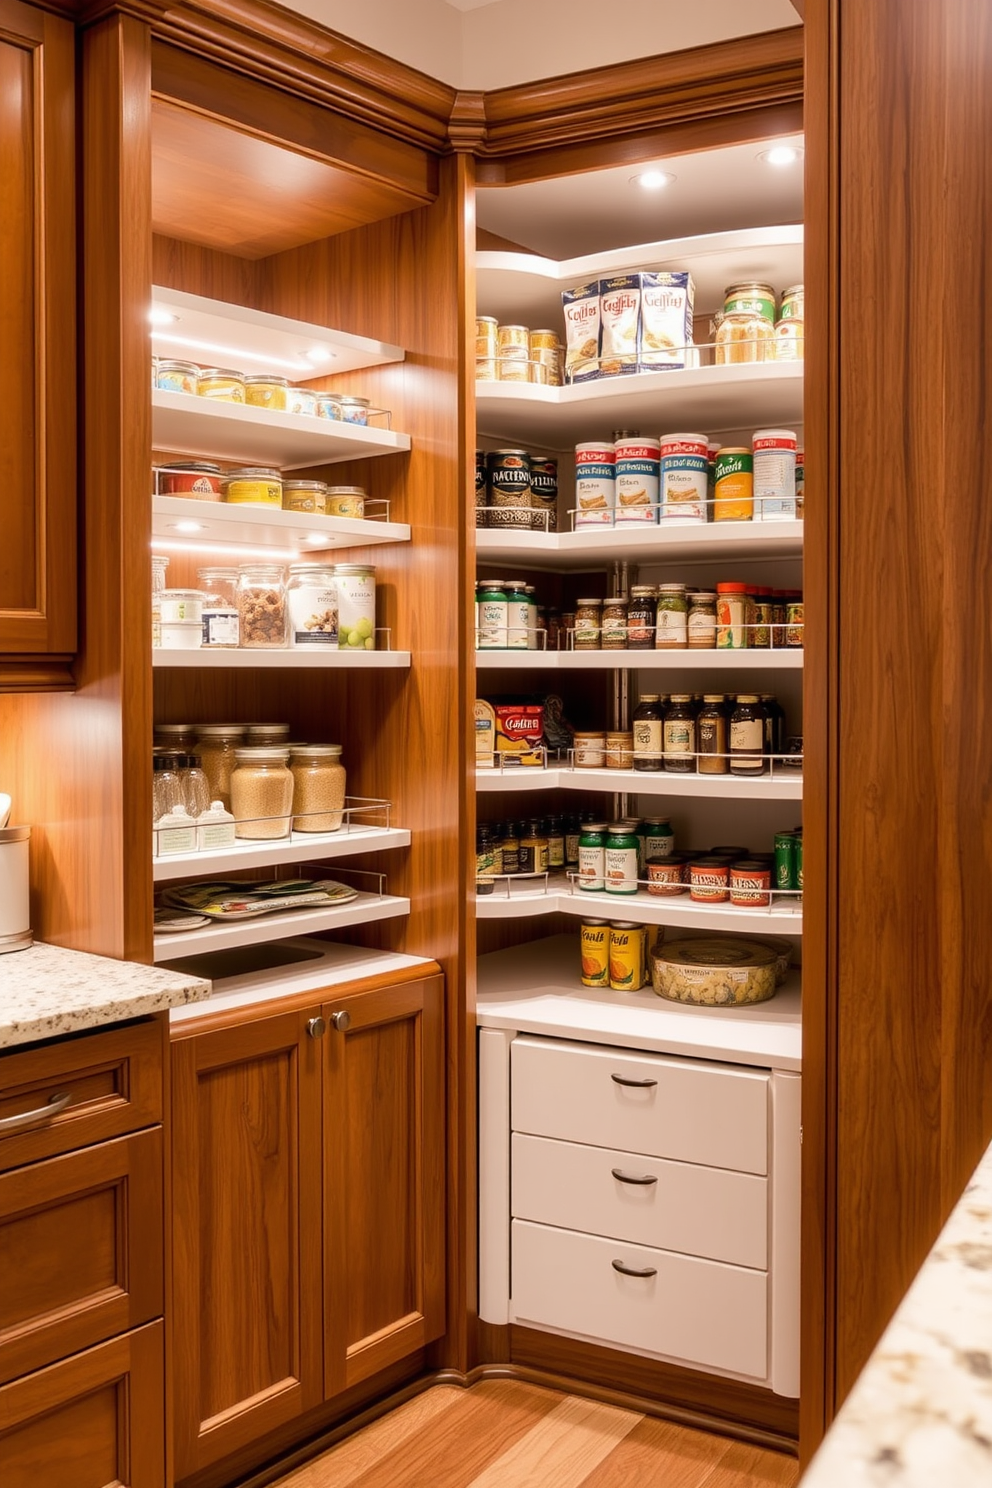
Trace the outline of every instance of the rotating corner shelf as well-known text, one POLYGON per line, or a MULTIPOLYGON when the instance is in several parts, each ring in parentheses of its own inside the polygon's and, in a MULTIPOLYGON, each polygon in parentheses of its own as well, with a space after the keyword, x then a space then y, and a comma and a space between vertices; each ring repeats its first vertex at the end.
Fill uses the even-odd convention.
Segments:
POLYGON ((553 533, 482 529, 476 530, 476 556, 479 563, 527 562, 529 568, 546 568, 552 571, 601 569, 608 562, 625 561, 638 563, 742 558, 755 559, 802 556, 803 520, 788 520, 775 522, 733 521, 688 525, 636 526, 629 524, 608 528, 587 528, 571 532, 553 533))
POLYGON ((501 881, 497 879, 495 893, 476 897, 476 919, 530 918, 556 913, 579 917, 590 915, 600 918, 631 920, 639 923, 726 933, 800 935, 802 931, 802 910, 784 898, 767 907, 751 909, 727 904, 709 905, 691 902, 688 893, 674 897, 654 896, 642 889, 634 895, 587 891, 570 892, 567 885, 529 888, 526 880, 512 884, 509 895, 502 891, 501 881))
POLYGON ((804 651, 799 647, 775 649, 753 648, 737 650, 671 650, 563 651, 483 650, 475 652, 476 670, 543 670, 564 671, 603 670, 754 672, 802 669, 804 651))
POLYGON ((613 769, 559 768, 512 768, 502 770, 485 768, 476 771, 476 790, 482 793, 494 793, 560 789, 578 791, 601 791, 651 796, 760 802, 802 799, 802 772, 784 769, 772 775, 750 779, 729 774, 719 775, 682 774, 613 769))

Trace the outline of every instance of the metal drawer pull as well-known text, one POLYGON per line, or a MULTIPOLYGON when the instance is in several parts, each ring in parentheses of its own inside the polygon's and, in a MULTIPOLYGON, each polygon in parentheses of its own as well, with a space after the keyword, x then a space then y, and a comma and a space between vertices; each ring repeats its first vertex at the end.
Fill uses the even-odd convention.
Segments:
POLYGON ((623 1275, 635 1278, 649 1279, 657 1275, 657 1268, 649 1267, 639 1269, 626 1266, 622 1261, 615 1259, 611 1263, 614 1270, 623 1275))
POLYGON ((49 1120, 66 1109, 70 1104, 72 1099, 71 1092, 60 1092, 51 1096, 46 1106, 0 1119, 0 1135, 26 1129, 49 1120))
POLYGON ((612 1168, 612 1176, 619 1181, 628 1184, 642 1186, 646 1186, 655 1184, 659 1181, 656 1175, 631 1175, 625 1174, 620 1168, 612 1168))
POLYGON ((624 1077, 612 1072, 611 1077, 612 1081, 621 1086, 636 1088, 647 1088, 657 1086, 658 1081, 652 1078, 634 1079, 624 1077))
POLYGON ((338 1031, 344 1032, 347 1031, 351 1024, 350 1013, 346 1010, 340 1010, 331 1014, 330 1021, 333 1027, 338 1031))

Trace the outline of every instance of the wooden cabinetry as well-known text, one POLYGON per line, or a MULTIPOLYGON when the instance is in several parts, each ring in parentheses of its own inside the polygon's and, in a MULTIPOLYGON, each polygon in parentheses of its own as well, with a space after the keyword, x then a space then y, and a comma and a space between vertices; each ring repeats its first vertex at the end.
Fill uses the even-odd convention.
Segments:
POLYGON ((442 980, 434 977, 342 997, 251 1022, 232 1012, 229 1026, 202 1033, 182 1024, 173 1048, 174 1146, 176 1476, 180 1479, 246 1445, 439 1337, 444 1328, 443 1123, 438 1093, 443 1085, 442 980))
POLYGON ((76 639, 74 320, 75 252, 74 198, 74 35, 71 23, 14 0, 0 0, 0 158, 4 160, 2 192, 3 238, 0 247, 0 334, 4 357, 4 395, 0 405, 0 470, 4 491, 4 541, 0 561, 0 688, 72 687, 68 664, 76 639))

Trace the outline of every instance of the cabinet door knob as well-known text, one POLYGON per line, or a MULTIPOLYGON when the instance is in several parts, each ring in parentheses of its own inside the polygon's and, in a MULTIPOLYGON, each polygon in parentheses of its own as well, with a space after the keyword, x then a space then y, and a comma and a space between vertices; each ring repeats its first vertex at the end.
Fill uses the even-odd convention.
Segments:
POLYGON ((611 1073, 611 1080, 620 1086, 634 1088, 649 1088, 657 1086, 658 1081, 653 1078, 632 1079, 623 1077, 615 1073, 611 1073))
POLYGON ((350 1013, 345 1010, 340 1010, 331 1014, 330 1019, 331 1024, 337 1031, 346 1032, 351 1024, 351 1020, 350 1013))
POLYGON ((627 1267, 621 1260, 614 1259, 611 1264, 615 1271, 626 1276, 643 1279, 648 1279, 657 1275, 657 1269, 652 1267, 638 1268, 627 1267))
POLYGON ((307 1027, 307 1031, 310 1037, 314 1039, 319 1039, 323 1037, 326 1031, 327 1025, 325 1020, 321 1015, 308 1020, 307 1027))
POLYGON ((612 1176, 619 1181, 630 1185, 647 1186, 658 1183, 657 1175, 633 1175, 624 1173, 622 1169, 616 1168, 612 1168, 612 1176))

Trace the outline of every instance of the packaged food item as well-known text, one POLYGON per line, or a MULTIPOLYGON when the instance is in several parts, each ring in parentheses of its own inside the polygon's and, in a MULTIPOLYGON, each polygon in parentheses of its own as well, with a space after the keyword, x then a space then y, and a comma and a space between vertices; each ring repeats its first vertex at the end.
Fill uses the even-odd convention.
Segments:
POLYGON ((639 847, 637 836, 628 822, 619 821, 610 824, 605 844, 604 871, 606 892, 626 895, 637 893, 639 865, 638 861, 639 847))
POLYGON ((668 857, 651 861, 647 864, 648 894, 657 897, 673 897, 687 893, 686 866, 685 854, 673 854, 668 857))
POLYGON ((164 620, 161 623, 161 645, 163 649, 180 650, 200 649, 202 645, 202 623, 196 620, 168 622, 164 620))
POLYGON ((322 392, 317 394, 316 410, 317 416, 333 421, 343 421, 343 410, 340 396, 332 393, 322 392))
POLYGON ((789 597, 786 608, 786 619, 785 646, 791 648, 802 648, 804 644, 804 604, 801 595, 789 597))
POLYGON ((694 591, 688 598, 687 631, 687 641, 688 649, 713 649, 716 645, 717 617, 716 610, 717 597, 715 592, 707 591, 694 591))
POLYGON ((675 852, 675 835, 668 818, 649 818, 644 821, 644 832, 645 864, 669 859, 675 852))
POLYGON ((543 764, 542 746, 544 709, 542 704, 496 703, 494 707, 496 738, 496 750, 503 758, 503 764, 518 764, 522 766, 538 767, 543 764))
POLYGON ((213 724, 196 726, 196 747, 207 782, 212 800, 220 802, 223 807, 230 807, 230 780, 235 764, 236 749, 245 745, 245 728, 241 725, 213 724))
POLYGON ((613 526, 616 501, 616 452, 613 443, 589 441, 576 446, 575 460, 576 491, 574 524, 577 529, 588 526, 613 526))
POLYGON ((197 364, 188 361, 159 359, 155 368, 156 384, 157 388, 164 391, 196 394, 198 378, 200 369, 197 364))
POLYGON ((488 503, 488 487, 485 451, 475 450, 475 492, 476 526, 485 526, 484 513, 488 503), (479 520, 481 514, 484 520, 479 520))
POLYGON ((632 717, 633 747, 633 770, 658 773, 662 771, 663 741, 663 711, 660 705, 660 694, 641 694, 638 706, 632 717))
POLYGON ((546 329, 536 329, 529 332, 529 356, 531 367, 537 369, 543 369, 546 374, 542 379, 547 385, 560 386, 562 382, 562 351, 560 337, 556 332, 546 329))
POLYGON ((793 319, 804 320, 804 284, 798 284, 785 289, 782 293, 779 318, 783 320, 793 319))
POLYGON ((755 432, 753 439, 753 456, 755 520, 776 520, 796 518, 796 465, 797 437, 794 431, 782 429, 763 429, 755 432))
POLYGON ((709 1006, 733 1006, 765 1001, 774 994, 776 986, 776 954, 774 950, 758 943, 725 937, 664 942, 651 952, 653 988, 658 995, 676 1001, 709 1006))
POLYGON ((234 846, 236 838, 234 815, 226 809, 222 801, 216 800, 210 803, 209 807, 196 817, 197 833, 197 848, 202 851, 234 846))
POLYGON ((692 694, 673 694, 664 715, 663 728, 663 767, 666 772, 686 774, 694 772, 696 764, 695 758, 696 746, 696 725, 692 694))
POLYGON ((600 307, 600 330, 601 348, 599 366, 600 376, 605 377, 636 373, 641 290, 639 274, 616 275, 599 281, 600 307))
POLYGON ((506 580, 504 586, 506 594, 506 645, 508 649, 515 650, 528 649, 531 615, 531 605, 524 580, 506 580))
POLYGON ((686 649, 688 645, 688 608, 685 584, 667 583, 657 587, 655 644, 657 649, 686 649))
POLYGON ((283 497, 282 479, 278 470, 268 467, 240 467, 229 470, 223 478, 221 483, 224 500, 230 504, 248 504, 281 508, 283 497))
POLYGON ((615 991, 637 991, 644 986, 646 978, 646 926, 632 922, 612 922, 609 928, 609 987, 615 991))
POLYGON ((575 615, 574 649, 578 651, 601 649, 602 617, 603 601, 596 597, 578 599, 575 615))
POLYGON ((602 613, 601 650, 627 650, 627 629, 628 601, 621 596, 614 596, 606 599, 603 604, 602 613))
POLYGON ((708 465, 708 441, 704 435, 689 433, 663 435, 660 446, 661 465, 659 519, 662 523, 671 521, 704 523, 707 517, 708 465))
POLYGON ((607 920, 583 918, 580 929, 581 979, 583 985, 591 987, 608 987, 610 983, 610 952, 611 930, 607 920))
POLYGON ((565 865, 565 852, 564 819, 558 815, 548 818, 546 825, 548 842, 548 870, 562 870, 565 865))
POLYGON ((202 368, 198 373, 196 390, 199 396, 210 398, 216 401, 244 404, 246 392, 244 375, 237 371, 219 368, 202 368))
POLYGON ((495 764, 494 755, 496 751, 495 732, 495 712, 491 704, 483 699, 476 699, 474 705, 475 762, 477 768, 493 768, 495 764))
POLYGON ((197 845, 196 820, 190 816, 185 805, 181 803, 177 803, 159 817, 155 824, 154 834, 155 855, 163 855, 195 851, 197 845))
POLYGON ((553 533, 558 531, 558 458, 530 455, 530 472, 531 530, 553 533))
POLYGON ((305 832, 334 832, 341 829, 346 790, 346 772, 341 761, 342 746, 338 744, 314 744, 294 747, 290 752, 289 766, 293 781, 293 830, 305 832))
POLYGON ((476 829, 476 891, 477 895, 492 894, 495 888, 494 880, 497 870, 497 854, 495 838, 489 825, 485 823, 478 823, 476 829))
POLYGON ((302 563, 290 565, 286 596, 289 625, 289 643, 292 648, 338 647, 338 603, 337 586, 334 566, 328 563, 302 563))
POLYGON ((729 865, 725 859, 714 855, 709 855, 694 859, 689 865, 690 898, 695 902, 710 903, 726 902, 729 897, 729 865))
POLYGON ((748 645, 747 618, 748 609, 747 585, 739 581, 717 583, 717 619, 716 646, 720 649, 745 649, 748 645))
POLYGON ((187 461, 159 468, 158 483, 161 494, 205 501, 220 501, 222 497, 222 482, 220 466, 211 462, 187 461))
POLYGON ((744 859, 730 866, 730 902, 735 905, 746 907, 766 907, 770 904, 771 868, 764 862, 752 859, 744 859))
POLYGON ((750 281, 729 286, 725 292, 723 314, 716 335, 715 364, 722 365, 762 362, 774 358, 774 349, 776 298, 774 290, 769 286, 760 282, 750 281))
POLYGON ((529 361, 529 328, 521 325, 501 325, 497 327, 496 352, 498 359, 503 360, 529 361))
POLYGON ((751 450, 743 447, 724 447, 717 452, 715 464, 713 520, 751 520, 754 512, 753 465, 753 455, 751 450))
POLYGON ((476 357, 495 360, 497 354, 498 338, 498 322, 496 318, 491 316, 476 316, 476 357))
POLYGON ((508 598, 504 580, 500 579, 481 580, 478 593, 478 611, 476 649, 505 649, 507 645, 508 617, 508 598))
POLYGON ((153 554, 151 559, 152 579, 151 586, 152 642, 153 649, 162 647, 161 624, 161 595, 166 586, 166 574, 170 561, 167 555, 153 554))
POLYGON ((585 891, 602 891, 605 886, 605 858, 607 834, 607 823, 593 820, 584 824, 579 839, 578 888, 585 891))
POLYGON ((656 609, 656 591, 653 585, 634 585, 631 589, 631 595, 628 611, 628 649, 654 649, 654 644, 656 609))
POLYGON ((659 271, 640 273, 641 310, 638 355, 638 370, 683 370, 688 364, 687 350, 692 344, 694 285, 691 274, 686 271, 659 271))
POLYGON ((162 589, 159 599, 162 624, 176 624, 189 623, 200 625, 202 618, 202 607, 203 595, 200 589, 162 589))
POLYGON ((489 497, 489 505, 492 511, 505 511, 506 517, 499 525, 531 529, 531 499, 530 458, 527 451, 519 449, 503 449, 491 452, 486 456, 489 497))
POLYGON ((802 318, 779 318, 775 326, 775 337, 774 348, 776 361, 799 361, 804 359, 804 324, 802 318))
POLYGON ((247 405, 265 408, 271 411, 285 411, 287 407, 289 383, 287 379, 273 374, 251 374, 244 377, 245 401, 247 405))
POLYGON ((619 769, 628 770, 633 768, 633 731, 608 731, 605 736, 605 767, 609 769, 619 769))
POLYGON ((750 634, 750 646, 757 648, 769 648, 771 644, 771 630, 773 614, 772 593, 770 587, 756 586, 751 594, 754 607, 753 629, 750 634))
POLYGON ((574 738, 574 750, 573 757, 575 768, 591 768, 600 769, 606 767, 606 734, 602 731, 576 731, 574 738))
POLYGON ((735 709, 731 714, 729 734, 730 774, 751 777, 768 773, 768 761, 765 751, 764 716, 758 694, 737 694, 735 709))
POLYGON ((599 377, 600 317, 600 292, 598 279, 562 292, 562 300, 566 331, 565 372, 565 383, 579 383, 599 377))
POLYGON ((325 514, 327 510, 327 495, 328 489, 325 483, 313 479, 283 480, 283 490, 282 505, 285 510, 319 514, 325 514))
POLYGON ((697 769, 700 774, 716 775, 729 774, 728 743, 728 723, 725 694, 704 694, 703 705, 697 717, 698 754, 697 769))
POLYGON ((257 649, 281 649, 287 644, 287 629, 285 575, 281 565, 270 563, 244 564, 239 569, 237 593, 241 647, 257 649))
POLYGON ((795 487, 796 491, 796 516, 801 519, 804 517, 804 448, 797 448, 796 455, 795 487))
POLYGON ((317 391, 307 387, 293 386, 288 389, 287 400, 287 412, 297 415, 316 416, 317 412, 317 391))
POLYGON ((632 439, 617 439, 615 446, 615 525, 634 523, 653 526, 658 520, 661 448, 660 440, 637 437, 632 439))
POLYGON ((197 576, 202 595, 201 619, 202 623, 202 643, 203 647, 236 648, 239 644, 239 621, 236 597, 238 570, 233 567, 208 567, 197 569, 197 576))
POLYGON ((374 650, 376 642, 375 631, 376 609, 375 591, 376 587, 375 565, 339 564, 334 566, 334 576, 338 605, 338 644, 340 649, 359 650, 374 650))
POLYGON ((325 498, 325 510, 328 515, 353 519, 363 519, 366 494, 363 488, 356 486, 327 486, 325 498))
POLYGON ((543 821, 539 819, 532 819, 521 825, 519 844, 519 872, 523 874, 542 874, 548 872, 548 840, 543 821))

